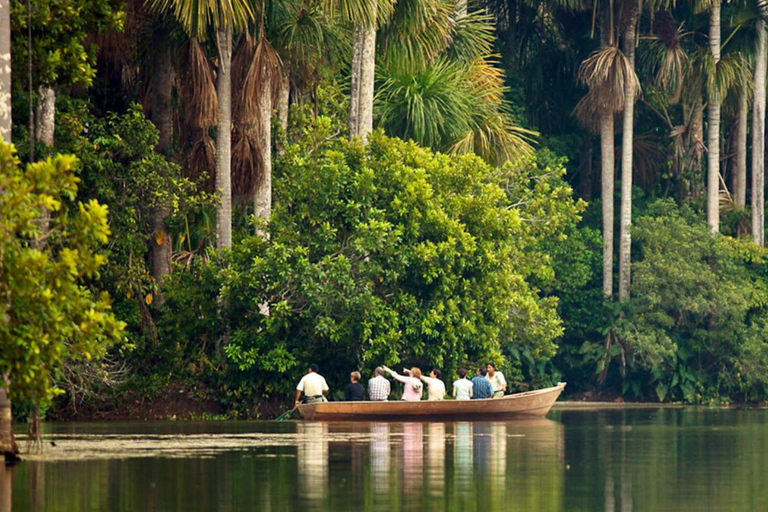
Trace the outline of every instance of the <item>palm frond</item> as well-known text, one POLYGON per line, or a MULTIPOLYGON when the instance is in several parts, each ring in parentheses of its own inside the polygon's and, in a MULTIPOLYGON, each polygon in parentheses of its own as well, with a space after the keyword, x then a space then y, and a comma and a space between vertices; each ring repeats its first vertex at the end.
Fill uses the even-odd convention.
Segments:
POLYGON ((604 46, 595 52, 583 62, 578 71, 577 78, 580 83, 587 86, 591 94, 586 95, 582 101, 589 104, 582 104, 579 111, 588 113, 609 112, 617 112, 623 110, 625 99, 625 86, 629 81, 637 98, 641 92, 640 83, 633 67, 624 54, 616 46, 604 46))
POLYGON ((216 124, 218 100, 213 80, 213 71, 198 38, 191 38, 181 49, 181 59, 179 69, 180 98, 183 112, 183 119, 186 124, 196 129, 206 129, 216 124))
POLYGON ((470 12, 456 20, 456 24, 450 47, 448 49, 448 54, 453 58, 468 61, 492 53, 495 40, 493 18, 490 14, 479 10, 470 12))
POLYGON ((437 57, 449 46, 455 29, 454 6, 452 0, 398 0, 390 20, 380 29, 378 42, 390 66, 395 65, 402 69, 422 67, 437 57))
POLYGON ((254 11, 249 0, 146 0, 147 6, 156 13, 171 12, 190 36, 204 40, 209 29, 229 28, 237 32, 245 30, 250 22, 254 20, 254 11))

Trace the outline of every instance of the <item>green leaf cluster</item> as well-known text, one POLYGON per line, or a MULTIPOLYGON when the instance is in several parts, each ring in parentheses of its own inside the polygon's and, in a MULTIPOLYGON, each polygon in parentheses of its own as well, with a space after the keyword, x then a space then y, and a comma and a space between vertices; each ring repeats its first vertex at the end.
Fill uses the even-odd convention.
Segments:
POLYGON ((107 293, 94 293, 86 286, 87 282, 98 277, 106 258, 101 251, 110 233, 107 221, 107 208, 94 200, 84 202, 76 201, 79 179, 75 173, 77 161, 73 156, 59 156, 28 165, 22 169, 12 146, 0 145, 0 298, 0 374, 10 380, 13 397, 30 397, 43 401, 52 395, 52 379, 65 360, 88 359, 101 356, 110 344, 120 339, 124 324, 116 319, 110 310, 110 301, 107 293))

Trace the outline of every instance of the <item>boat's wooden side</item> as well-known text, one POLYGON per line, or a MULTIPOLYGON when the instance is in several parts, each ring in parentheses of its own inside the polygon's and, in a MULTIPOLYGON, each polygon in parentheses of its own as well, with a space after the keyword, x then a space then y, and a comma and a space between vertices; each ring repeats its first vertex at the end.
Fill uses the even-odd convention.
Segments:
POLYGON ((423 420, 438 419, 442 420, 461 419, 492 419, 522 417, 540 417, 546 415, 567 384, 560 382, 557 386, 528 392, 509 395, 502 398, 461 401, 453 400, 408 402, 404 401, 376 402, 367 401, 359 402, 328 402, 299 405, 297 411, 305 420, 384 420, 423 420))

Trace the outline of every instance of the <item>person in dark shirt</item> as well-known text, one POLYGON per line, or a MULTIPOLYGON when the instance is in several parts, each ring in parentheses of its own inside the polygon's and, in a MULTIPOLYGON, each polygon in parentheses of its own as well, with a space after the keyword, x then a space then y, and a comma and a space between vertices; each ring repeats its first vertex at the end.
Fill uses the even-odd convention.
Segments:
POLYGON ((485 367, 480 367, 477 371, 477 375, 472 380, 474 387, 472 399, 481 399, 490 398, 493 394, 491 385, 486 377, 487 371, 485 367))
POLYGON ((345 392, 345 401, 363 401, 365 396, 365 391, 363 386, 360 382, 361 378, 361 373, 355 371, 350 374, 350 384, 347 385, 345 392))

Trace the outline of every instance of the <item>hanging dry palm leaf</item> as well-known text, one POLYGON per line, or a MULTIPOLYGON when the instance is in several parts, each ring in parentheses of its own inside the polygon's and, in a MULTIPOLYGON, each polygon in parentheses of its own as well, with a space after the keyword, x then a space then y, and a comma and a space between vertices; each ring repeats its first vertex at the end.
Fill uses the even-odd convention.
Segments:
POLYGON ((581 64, 577 77, 579 82, 587 86, 590 90, 595 92, 591 99, 596 103, 592 108, 597 112, 603 111, 618 112, 624 110, 624 95, 625 85, 628 81, 632 83, 636 97, 639 97, 641 89, 639 80, 631 64, 624 54, 616 46, 605 46, 596 51, 581 64))
MULTIPOLYGON (((279 87, 281 63, 279 56, 267 39, 262 34, 254 51, 253 57, 245 75, 239 95, 241 115, 245 123, 255 123, 259 118, 259 99, 264 83, 269 84, 269 93, 274 102, 279 87)), ((271 117, 271 112, 266 114, 271 117)))
POLYGON ((183 108, 185 124, 195 129, 201 129, 211 127, 216 124, 217 108, 217 95, 215 90, 213 73, 208 59, 200 43, 196 38, 191 38, 184 46, 181 51, 182 59, 179 69, 180 73, 180 85, 181 103, 183 108))
POLYGON ((194 141, 188 155, 186 167, 188 171, 190 179, 197 182, 204 178, 202 189, 211 194, 215 191, 215 143, 208 134, 207 130, 199 130, 192 138, 194 141))
POLYGON ((263 155, 258 140, 257 135, 252 128, 235 129, 232 154, 233 172, 233 195, 240 197, 251 197, 255 189, 257 183, 260 181, 263 170, 263 155))

